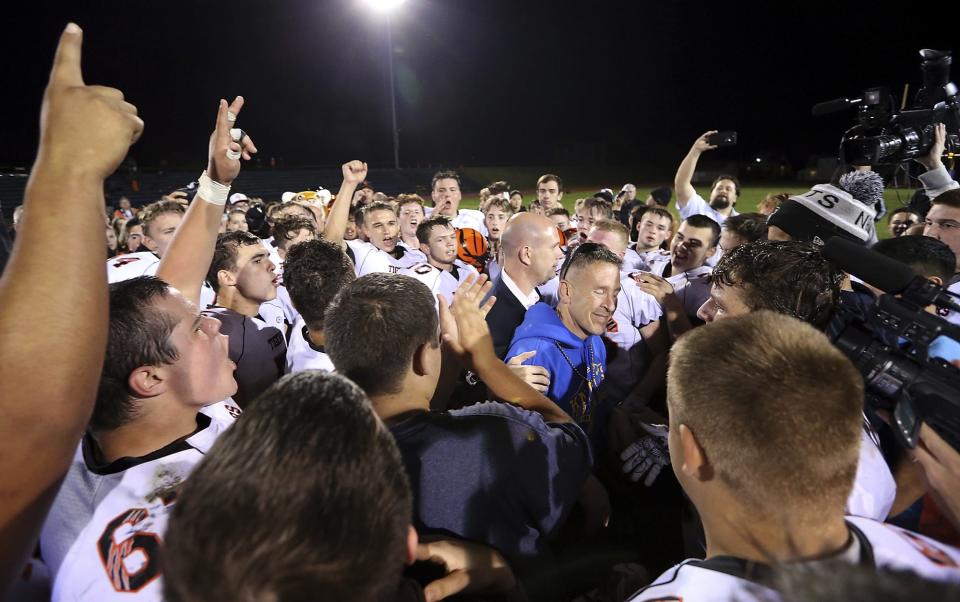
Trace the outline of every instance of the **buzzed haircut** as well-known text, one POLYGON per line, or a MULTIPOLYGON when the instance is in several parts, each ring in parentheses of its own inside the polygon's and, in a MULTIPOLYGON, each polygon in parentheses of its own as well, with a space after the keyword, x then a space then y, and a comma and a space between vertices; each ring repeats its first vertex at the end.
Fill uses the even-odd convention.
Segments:
POLYGON ((592 212, 596 213, 599 219, 613 219, 613 212, 612 203, 601 197, 594 196, 585 199, 581 207, 589 213, 592 212))
POLYGON ((338 245, 321 239, 313 239, 299 244, 290 249, 284 262, 283 280, 294 307, 303 318, 309 330, 322 333, 325 312, 337 293, 356 278, 352 262, 338 245))
POLYGON ((597 243, 589 242, 584 242, 577 246, 577 248, 567 257, 562 266, 559 279, 564 280, 571 269, 591 266, 597 263, 606 263, 614 265, 619 269, 622 262, 620 258, 605 246, 597 243))
POLYGON ((429 244, 429 239, 432 229, 436 227, 453 227, 451 220, 448 216, 437 214, 439 215, 434 215, 418 224, 416 231, 417 240, 422 244, 429 244))
POLYGON ((844 273, 825 258, 817 247, 807 242, 761 240, 739 246, 723 255, 712 272, 712 283, 717 286, 737 287, 742 290, 743 302, 752 310, 770 310, 795 317, 821 330, 826 329, 839 302, 844 273))
POLYGON ((561 215, 570 218, 570 213, 565 207, 559 206, 551 209, 547 211, 546 216, 549 217, 556 215, 561 215))
POLYGON ((170 213, 182 215, 185 213, 185 209, 177 201, 161 200, 150 204, 144 207, 139 214, 139 218, 143 226, 144 235, 151 236, 150 229, 151 224, 161 215, 170 213))
POLYGON ((740 183, 737 177, 732 175, 720 175, 712 182, 711 188, 715 187, 720 181, 725 180, 729 180, 734 184, 735 188, 735 193, 739 198, 741 190, 740 187, 740 183))
MULTIPOLYGON (((238 208, 234 209, 230 209, 227 213, 228 216, 237 215, 246 216, 246 210, 238 208)), ((247 201, 237 201, 238 203, 241 202, 249 202, 247 201)))
POLYGON ((232 272, 237 269, 238 252, 241 246, 263 245, 260 239, 255 235, 249 232, 239 231, 234 231, 221 234, 217 237, 213 258, 207 274, 207 282, 215 291, 219 291, 220 287, 218 275, 221 270, 232 272))
POLYGON ((537 186, 544 183, 552 181, 557 183, 558 191, 563 193, 564 189, 562 179, 558 176, 554 174, 543 174, 537 181, 537 186))
POLYGON ((767 216, 757 213, 742 213, 729 216, 725 221, 722 228, 742 238, 747 242, 752 242, 757 240, 766 239, 768 230, 767 221, 767 216))
POLYGON ((461 182, 458 174, 454 171, 447 170, 445 171, 440 171, 434 174, 431 184, 431 189, 435 189, 438 181, 445 179, 455 179, 459 188, 461 182))
POLYGON ((706 242, 708 247, 715 247, 718 243, 721 232, 720 225, 714 220, 707 216, 699 214, 694 214, 683 221, 696 228, 709 228, 712 233, 711 240, 706 242))
POLYGON ((514 209, 508 200, 498 196, 494 196, 487 200, 483 210, 484 214, 488 213, 492 208, 496 208, 510 215, 514 214, 514 209))
POLYGON ((275 221, 271 230, 271 235, 276 242, 278 247, 286 249, 287 243, 301 230, 307 230, 316 237, 317 231, 315 223, 311 220, 304 217, 293 216, 281 217, 275 221))
POLYGON ((860 373, 823 333, 793 317, 769 311, 760 311, 715 322, 693 330, 680 337, 671 350, 667 389, 672 424, 690 427, 718 476, 743 502, 766 516, 784 514, 784 518, 801 519, 802 506, 842 508, 851 490, 858 463, 862 424, 863 382, 860 373), (704 370, 704 360, 710 361, 710 370, 704 370))
POLYGON ((906 235, 899 237, 881 240, 873 245, 872 249, 882 254, 908 266, 916 273, 924 277, 938 277, 943 283, 947 283, 954 274, 956 263, 956 256, 947 244, 937 239, 928 236, 918 235, 906 235))
POLYGON ((428 288, 416 279, 401 274, 373 273, 359 278, 342 289, 328 309, 324 321, 325 347, 337 371, 354 381, 370 396, 388 393, 397 393, 401 390, 402 380, 410 366, 417 349, 423 344, 439 345, 437 313, 434 309, 434 297, 428 288))
POLYGON ((364 392, 340 374, 306 371, 285 376, 260 395, 235 424, 222 434, 180 489, 163 545, 164 599, 173 602, 196 602, 214 600, 293 602, 320 599, 354 602, 395 599, 406 557, 412 502, 410 487, 394 438, 377 418, 364 392))
POLYGON ((629 242, 629 230, 620 221, 612 219, 602 219, 595 222, 591 229, 591 233, 593 230, 609 232, 620 236, 625 243, 629 242))
POLYGON ((109 285, 109 328, 106 352, 90 426, 93 432, 111 431, 137 418, 138 408, 135 396, 128 383, 132 372, 142 366, 159 366, 169 364, 177 360, 179 353, 169 338, 177 324, 176 318, 165 313, 156 306, 156 302, 169 294, 169 285, 154 276, 142 276, 109 285))

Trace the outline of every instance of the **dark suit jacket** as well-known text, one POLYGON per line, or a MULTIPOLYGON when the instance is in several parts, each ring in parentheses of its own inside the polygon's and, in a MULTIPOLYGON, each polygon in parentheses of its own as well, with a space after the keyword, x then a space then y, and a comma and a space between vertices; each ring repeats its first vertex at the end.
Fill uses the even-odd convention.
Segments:
POLYGON ((502 274, 496 280, 490 294, 496 297, 497 301, 486 317, 491 333, 495 351, 500 359, 505 359, 505 355, 508 350, 516 329, 523 321, 526 310, 520 301, 502 280, 502 274))

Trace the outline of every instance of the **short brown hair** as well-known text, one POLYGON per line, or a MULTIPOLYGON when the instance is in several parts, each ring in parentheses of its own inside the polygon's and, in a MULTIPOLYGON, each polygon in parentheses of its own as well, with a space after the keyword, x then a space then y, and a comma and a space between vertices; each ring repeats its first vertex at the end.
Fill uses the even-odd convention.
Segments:
POLYGON ((397 211, 399 212, 402 207, 408 204, 418 204, 423 210, 424 204, 424 199, 417 194, 400 194, 397 198, 397 211))
POLYGON ((553 174, 543 174, 537 181, 538 188, 540 184, 552 181, 556 182, 558 187, 558 192, 563 192, 564 190, 562 179, 558 176, 553 174))
POLYGON ((672 349, 667 381, 667 393, 672 424, 690 427, 711 462, 718 478, 761 513, 794 515, 799 507, 842 509, 853 483, 857 467, 862 423, 863 385, 861 376, 849 360, 820 331, 794 318, 766 310, 718 321, 693 330, 680 337, 672 349))
POLYGON ((758 213, 741 213, 736 215, 732 215, 727 218, 721 228, 730 232, 742 238, 747 242, 751 242, 767 238, 767 217, 758 213))
POLYGON ((960 188, 948 190, 931 200, 931 205, 944 205, 953 208, 960 209, 960 188))
POLYGON ((444 179, 452 179, 456 180, 458 187, 460 186, 460 176, 454 171, 448 170, 446 171, 440 171, 435 174, 432 179, 431 184, 431 190, 435 189, 438 181, 444 179))
POLYGON ((263 245, 261 239, 249 232, 238 230, 239 231, 227 232, 219 235, 217 239, 212 260, 207 275, 207 282, 215 291, 219 291, 219 280, 218 275, 221 270, 232 272, 237 269, 237 263, 238 251, 241 246, 263 245))
POLYGON ((139 214, 139 218, 142 224, 145 235, 150 236, 150 224, 162 214, 173 213, 178 214, 182 216, 185 212, 184 208, 177 201, 161 200, 150 204, 144 207, 139 214))
POLYGON ((485 214, 490 211, 493 206, 511 215, 514 213, 514 209, 508 200, 500 196, 495 196, 490 198, 489 198, 483 208, 483 213, 485 214))
POLYGON ((612 203, 603 198, 594 196, 584 200, 582 208, 589 212, 595 211, 600 215, 601 219, 613 219, 613 208, 612 203))
POLYGON ((562 215, 569 218, 570 214, 568 210, 565 207, 560 206, 549 209, 545 216, 550 217, 556 215, 562 215))
POLYGON ((602 219, 595 222, 590 231, 595 230, 608 232, 621 236, 626 245, 629 241, 629 232, 626 226, 617 220, 611 219, 602 219))

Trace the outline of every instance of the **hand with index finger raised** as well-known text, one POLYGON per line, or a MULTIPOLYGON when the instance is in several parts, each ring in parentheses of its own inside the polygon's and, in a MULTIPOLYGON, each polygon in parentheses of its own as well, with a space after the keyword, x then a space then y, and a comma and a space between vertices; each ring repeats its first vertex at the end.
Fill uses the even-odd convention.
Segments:
POLYGON ((64 169, 83 175, 103 179, 112 174, 125 157, 130 145, 138 139, 143 129, 143 123, 137 115, 137 107, 125 101, 121 90, 100 86, 88 86, 84 83, 81 66, 82 48, 82 30, 75 24, 71 23, 66 26, 61 36, 45 93, 41 113, 41 139, 37 163, 64 169))

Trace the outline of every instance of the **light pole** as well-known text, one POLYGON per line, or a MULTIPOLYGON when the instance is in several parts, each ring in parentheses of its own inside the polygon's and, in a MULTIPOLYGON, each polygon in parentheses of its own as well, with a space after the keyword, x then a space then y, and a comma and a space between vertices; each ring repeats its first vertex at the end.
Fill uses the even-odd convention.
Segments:
POLYGON ((394 163, 395 169, 399 169, 399 134, 397 124, 396 93, 394 70, 394 49, 392 39, 392 21, 391 16, 393 12, 405 0, 366 0, 367 4, 374 10, 383 14, 386 21, 388 53, 388 62, 390 86, 393 145, 394 163))

